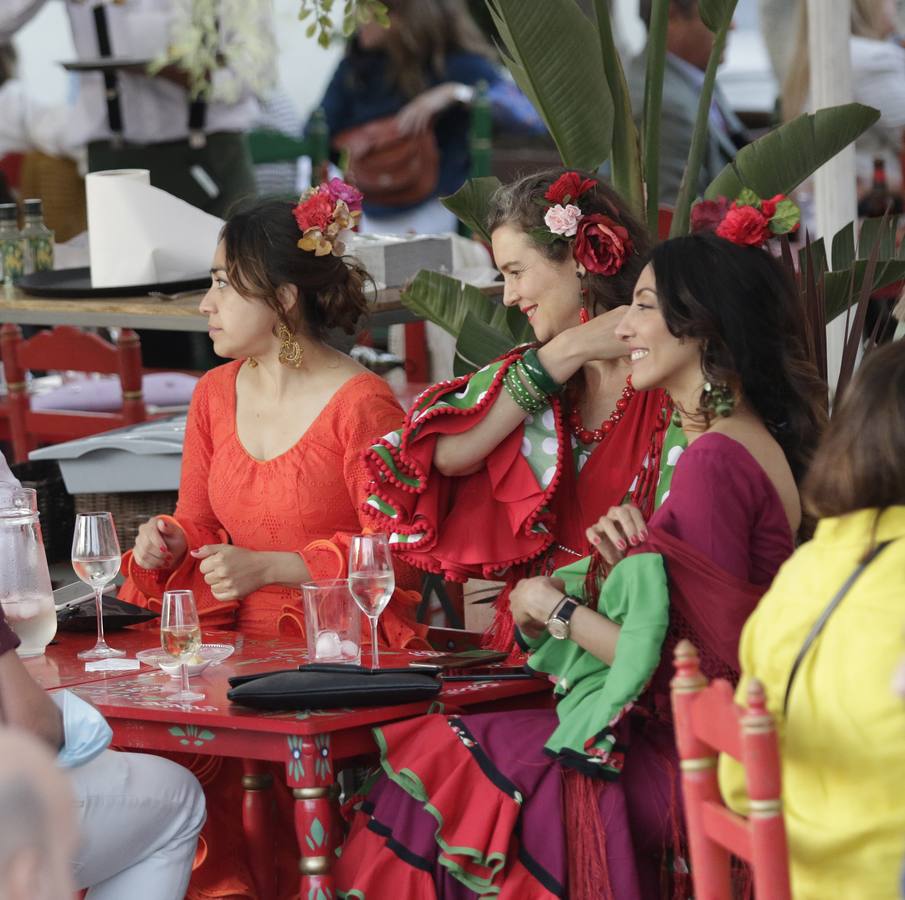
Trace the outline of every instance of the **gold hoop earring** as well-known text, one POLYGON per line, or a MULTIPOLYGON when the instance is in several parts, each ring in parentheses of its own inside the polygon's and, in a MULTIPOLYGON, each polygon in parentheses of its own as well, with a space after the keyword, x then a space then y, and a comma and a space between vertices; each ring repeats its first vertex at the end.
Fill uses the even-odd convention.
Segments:
POLYGON ((278 359, 281 364, 294 368, 298 368, 301 366, 304 353, 303 349, 299 342, 294 338, 292 333, 288 327, 284 324, 280 324, 277 335, 280 341, 280 345, 278 355, 278 359))

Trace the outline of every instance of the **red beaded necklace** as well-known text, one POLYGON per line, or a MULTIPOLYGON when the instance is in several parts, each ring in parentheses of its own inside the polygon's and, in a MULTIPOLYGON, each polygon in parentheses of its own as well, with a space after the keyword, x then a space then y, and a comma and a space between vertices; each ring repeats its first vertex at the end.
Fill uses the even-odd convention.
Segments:
POLYGON ((568 419, 571 432, 577 440, 585 444, 602 441, 606 435, 610 433, 622 418, 629 402, 635 393, 629 376, 620 398, 616 403, 616 407, 607 419, 602 422, 601 427, 590 431, 583 426, 579 409, 576 404, 573 404, 568 419))

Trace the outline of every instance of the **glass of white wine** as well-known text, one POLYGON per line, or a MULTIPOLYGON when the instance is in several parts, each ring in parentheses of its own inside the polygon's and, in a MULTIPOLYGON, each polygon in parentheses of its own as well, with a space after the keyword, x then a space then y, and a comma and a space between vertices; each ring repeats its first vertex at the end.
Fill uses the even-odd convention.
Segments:
POLYGON ((390 548, 387 536, 381 533, 354 535, 349 550, 349 589, 358 606, 369 619, 371 634, 373 668, 379 668, 379 657, 377 633, 379 616, 389 602, 395 588, 395 578, 390 548))
POLYGON ((91 660, 126 656, 124 651, 112 648, 105 641, 103 623, 103 591, 119 572, 121 561, 121 553, 112 515, 108 512, 93 512, 78 515, 76 519, 71 556, 74 571, 80 580, 94 589, 96 603, 97 625, 97 641, 93 648, 77 653, 78 659, 91 660))
POLYGON ((187 665, 198 652, 202 642, 201 628, 193 594, 191 590, 164 591, 161 616, 161 642, 164 652, 180 664, 181 690, 168 696, 171 700, 186 702, 204 699, 205 695, 190 689, 187 665))

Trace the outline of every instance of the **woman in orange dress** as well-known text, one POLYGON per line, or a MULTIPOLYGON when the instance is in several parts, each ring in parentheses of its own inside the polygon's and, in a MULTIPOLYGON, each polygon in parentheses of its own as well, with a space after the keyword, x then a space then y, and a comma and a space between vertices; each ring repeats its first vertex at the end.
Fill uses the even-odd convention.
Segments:
MULTIPOLYGON (((133 550, 123 560, 128 579, 122 597, 158 609, 163 590, 192 588, 204 628, 236 628, 244 633, 305 635, 299 584, 312 579, 345 577, 348 540, 364 527, 359 515, 369 478, 362 456, 375 437, 400 427, 404 416, 386 383, 325 342, 327 331, 340 326, 350 333, 367 307, 364 269, 342 257, 341 230, 352 223, 360 206, 360 193, 336 179, 308 194, 298 205, 268 200, 227 220, 211 266, 212 285, 201 303, 216 354, 234 360, 207 373, 198 383, 187 418, 179 499, 174 516, 156 516, 140 527, 133 550)), ((242 769, 237 761, 199 756, 191 766, 205 786, 209 811, 188 896, 192 898, 256 896, 241 831, 242 769)), ((393 648, 419 643, 426 629, 415 624, 417 575, 397 562, 397 591, 381 618, 381 642, 393 648)), ((279 856, 280 896, 292 896, 298 887, 297 854, 288 792, 277 790, 276 798, 287 825, 276 829, 283 839, 279 856)))

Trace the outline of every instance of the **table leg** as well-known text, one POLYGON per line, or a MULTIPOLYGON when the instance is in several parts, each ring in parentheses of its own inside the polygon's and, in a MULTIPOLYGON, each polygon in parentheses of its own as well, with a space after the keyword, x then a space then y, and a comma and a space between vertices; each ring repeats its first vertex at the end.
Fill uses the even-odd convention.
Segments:
POLYGON ((272 825, 274 817, 274 807, 272 791, 273 777, 266 769, 266 764, 256 760, 243 760, 244 774, 242 780, 244 792, 243 809, 243 825, 252 875, 260 900, 273 900, 276 896, 276 866, 274 837, 272 825))
POLYGON ((335 790, 329 735, 319 735, 314 737, 289 738, 290 759, 287 765, 287 780, 295 801, 294 822, 300 853, 300 900, 334 900, 335 888, 331 871, 340 828, 338 812, 334 798, 335 790))

